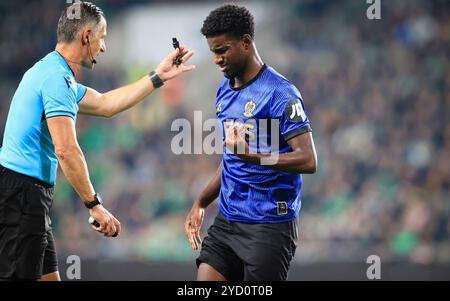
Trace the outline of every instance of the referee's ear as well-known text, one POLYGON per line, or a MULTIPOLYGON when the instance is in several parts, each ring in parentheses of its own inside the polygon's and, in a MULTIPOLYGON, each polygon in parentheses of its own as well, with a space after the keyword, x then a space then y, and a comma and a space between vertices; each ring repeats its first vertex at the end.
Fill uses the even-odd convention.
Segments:
POLYGON ((84 46, 88 44, 89 42, 89 36, 91 35, 92 31, 91 29, 87 29, 83 31, 82 36, 82 45, 84 46))

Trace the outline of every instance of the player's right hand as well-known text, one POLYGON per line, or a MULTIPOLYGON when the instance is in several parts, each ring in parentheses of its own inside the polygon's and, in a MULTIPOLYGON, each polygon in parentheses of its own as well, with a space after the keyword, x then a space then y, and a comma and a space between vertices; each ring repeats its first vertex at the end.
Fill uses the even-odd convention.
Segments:
POLYGON ((185 233, 191 246, 192 250, 197 250, 200 246, 202 242, 201 240, 200 233, 201 226, 203 222, 204 216, 204 209, 197 205, 196 201, 186 219, 184 227, 185 227, 185 233))
POLYGON ((245 132, 246 130, 244 125, 239 123, 233 123, 233 124, 225 128, 225 139, 223 145, 235 154, 238 155, 246 155, 249 151, 249 146, 245 139, 245 132))
POLYGON ((98 232, 102 233, 108 237, 116 236, 120 235, 121 229, 121 225, 119 221, 107 210, 101 205, 98 205, 89 210, 90 215, 101 225, 97 227, 92 225, 92 228, 98 232))

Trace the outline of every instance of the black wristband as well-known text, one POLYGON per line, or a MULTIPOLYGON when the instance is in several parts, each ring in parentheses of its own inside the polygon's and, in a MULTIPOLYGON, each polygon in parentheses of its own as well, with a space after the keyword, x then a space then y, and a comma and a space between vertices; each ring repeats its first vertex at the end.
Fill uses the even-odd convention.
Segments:
POLYGON ((151 71, 149 75, 151 80, 154 87, 155 88, 159 88, 164 85, 164 82, 162 80, 155 71, 151 71))
POLYGON ((103 203, 102 199, 99 193, 96 193, 94 196, 94 200, 89 202, 84 203, 84 205, 87 207, 85 208, 92 209, 94 207, 103 203))

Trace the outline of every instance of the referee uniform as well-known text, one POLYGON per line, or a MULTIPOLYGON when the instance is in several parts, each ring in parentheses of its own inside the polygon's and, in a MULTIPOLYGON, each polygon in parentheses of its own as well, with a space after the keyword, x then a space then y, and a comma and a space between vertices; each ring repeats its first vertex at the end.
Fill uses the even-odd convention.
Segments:
POLYGON ((7 120, 2 147, 0 149, 0 279, 20 279, 35 280, 46 274, 58 271, 56 251, 48 212, 52 206, 58 163, 53 144, 47 125, 46 119, 57 116, 70 116, 75 124, 78 110, 78 102, 86 95, 87 88, 75 81, 75 75, 64 59, 56 50, 46 56, 25 73, 13 98, 7 120))

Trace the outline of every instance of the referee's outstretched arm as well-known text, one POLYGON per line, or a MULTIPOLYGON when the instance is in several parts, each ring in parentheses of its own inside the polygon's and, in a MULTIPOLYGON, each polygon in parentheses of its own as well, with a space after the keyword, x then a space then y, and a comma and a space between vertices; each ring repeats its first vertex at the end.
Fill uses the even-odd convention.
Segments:
MULTIPOLYGON (((135 83, 104 93, 99 93, 94 89, 88 87, 81 99, 77 100, 79 110, 78 113, 97 116, 110 117, 134 106, 155 90, 163 85, 165 81, 169 80, 185 72, 192 71, 196 67, 184 65, 194 53, 185 46, 180 46, 165 57, 155 69, 135 83)), ((76 79, 81 73, 83 69, 94 69, 99 55, 107 50, 105 39, 107 35, 107 21, 101 9, 90 3, 74 3, 71 7, 80 6, 82 18, 76 21, 64 10, 58 23, 58 42, 55 50, 65 61, 76 79)), ((69 77, 66 82, 69 86, 73 83, 69 77)), ((80 89, 78 83, 76 88, 80 89)))
MULTIPOLYGON (((102 94, 93 89, 88 87, 86 94, 79 104, 79 113, 88 115, 92 115, 106 117, 111 117, 136 105, 157 88, 152 80, 151 75, 147 75, 136 82, 102 94)), ((161 80, 161 84, 166 81, 171 79, 184 72, 193 70, 195 66, 178 65, 173 63, 177 56, 181 54, 183 63, 187 61, 194 53, 182 45, 179 50, 175 50, 166 57, 155 70, 154 72, 161 80)))

